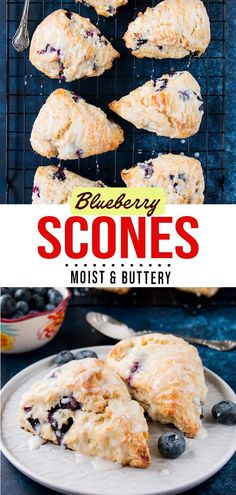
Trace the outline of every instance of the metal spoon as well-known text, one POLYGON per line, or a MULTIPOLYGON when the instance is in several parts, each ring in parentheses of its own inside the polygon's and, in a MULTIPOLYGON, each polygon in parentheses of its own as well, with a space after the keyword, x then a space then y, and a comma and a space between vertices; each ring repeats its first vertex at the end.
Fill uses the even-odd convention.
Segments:
MULTIPOLYGON (((108 337, 112 338, 116 340, 120 340, 131 337, 143 335, 154 332, 150 330, 138 331, 137 332, 130 328, 126 325, 118 321, 107 315, 101 313, 95 312, 88 312, 86 315, 86 319, 90 325, 96 329, 99 332, 108 337)), ((208 340, 199 338, 184 336, 180 336, 185 340, 190 343, 202 345, 215 350, 220 351, 228 351, 232 350, 236 348, 236 341, 228 340, 216 341, 218 340, 208 340)))
POLYGON ((28 17, 30 0, 25 0, 24 7, 21 19, 20 24, 12 40, 12 44, 16 51, 20 52, 25 50, 29 45, 30 41, 29 39, 28 26, 27 28, 28 22, 28 17))

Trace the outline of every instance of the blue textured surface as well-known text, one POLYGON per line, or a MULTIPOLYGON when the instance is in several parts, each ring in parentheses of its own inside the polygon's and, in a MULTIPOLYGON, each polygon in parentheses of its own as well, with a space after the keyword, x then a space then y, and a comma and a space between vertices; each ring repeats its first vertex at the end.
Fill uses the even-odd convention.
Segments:
MULTIPOLYGON (((107 296, 120 306, 94 306, 94 295, 90 298, 89 293, 80 302, 81 306, 77 305, 76 298, 73 298, 68 310, 63 326, 59 333, 51 343, 39 350, 26 354, 14 356, 3 356, 2 363, 2 380, 3 384, 25 367, 38 360, 64 349, 95 345, 113 344, 111 340, 91 331, 85 320, 85 314, 91 310, 101 311, 125 322, 130 326, 138 330, 146 329, 171 331, 177 335, 189 335, 210 338, 221 339, 230 338, 235 339, 236 333, 236 306, 221 306, 207 305, 199 308, 195 315, 190 313, 187 309, 179 306, 173 307, 169 306, 133 307, 122 305, 122 298, 107 296)), ((20 473, 3 457, 2 470, 2 495, 12 494, 17 495, 53 495, 53 491, 43 488, 20 473)), ((235 493, 236 456, 229 461, 225 467, 208 481, 186 493, 188 495, 218 495, 235 493)), ((199 351, 204 364, 206 366, 226 380, 231 387, 235 389, 236 365, 236 351, 221 353, 199 346, 199 351)), ((142 290, 142 296, 144 301, 144 295, 142 290)))
MULTIPOLYGON (((222 111, 224 86, 222 77, 224 71, 223 34, 224 0, 206 0, 211 22, 212 40, 205 56, 191 60, 189 69, 201 84, 205 106, 208 110, 204 117, 199 133, 183 143, 179 140, 171 140, 159 137, 146 131, 138 130, 108 110, 106 103, 125 94, 133 88, 139 86, 151 77, 159 76, 172 68, 176 70, 188 68, 189 63, 188 59, 178 60, 166 60, 136 59, 128 53, 121 38, 129 22, 134 16, 134 2, 129 2, 127 6, 120 10, 116 18, 99 19, 93 10, 81 5, 75 6, 72 0, 63 2, 63 7, 82 13, 98 24, 103 33, 110 39, 121 54, 121 59, 116 62, 111 70, 98 78, 92 78, 62 85, 79 93, 89 102, 99 105, 103 109, 115 120, 121 124, 125 132, 125 141, 116 152, 112 152, 78 161, 70 161, 62 163, 70 169, 79 172, 86 177, 95 179, 98 177, 109 185, 123 185, 120 176, 120 170, 159 152, 182 152, 193 156, 197 152, 203 166, 206 183, 206 203, 234 203, 236 195, 235 182, 235 93, 234 89, 236 80, 234 68, 235 52, 235 29, 233 13, 235 6, 234 0, 227 0, 226 63, 226 133, 225 140, 226 152, 225 170, 223 170, 224 141, 222 111), (208 122, 208 134, 205 133, 208 122), (207 69, 209 76, 207 80, 207 69)), ((13 203, 30 202, 33 178, 36 167, 42 163, 46 164, 51 162, 34 154, 30 148, 29 137, 33 122, 47 95, 59 86, 58 81, 44 77, 28 62, 28 54, 16 54, 9 41, 10 68, 9 91, 11 95, 9 101, 11 114, 9 124, 9 176, 10 185, 9 202, 13 203), (24 107, 26 103, 26 140, 23 133, 24 107)), ((43 16, 48 14, 61 6, 61 1, 44 0, 45 11, 42 10, 43 1, 34 0, 31 4, 29 29, 31 35, 43 16)), ((22 1, 9 0, 9 34, 11 38, 18 24, 22 7, 22 1)), ((143 0, 136 0, 137 12, 144 9, 143 0)), ((4 198, 5 184, 1 179, 1 202, 4 198)), ((146 0, 144 6, 153 4, 152 0, 146 0)), ((4 133, 4 119, 1 119, 1 129, 4 133)), ((2 41, 3 53, 5 43, 2 41)), ((3 176, 3 168, 0 172, 3 176)))

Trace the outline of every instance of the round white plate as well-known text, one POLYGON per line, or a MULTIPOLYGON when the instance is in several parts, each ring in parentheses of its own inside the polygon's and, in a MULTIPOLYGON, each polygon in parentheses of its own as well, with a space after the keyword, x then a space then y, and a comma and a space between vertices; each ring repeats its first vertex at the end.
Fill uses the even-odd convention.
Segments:
MULTIPOLYGON (((193 440, 187 440, 187 448, 184 454, 174 461, 161 458, 158 454, 156 446, 159 435, 170 428, 156 424, 150 423, 150 449, 152 457, 152 465, 146 469, 137 469, 126 467, 119 469, 97 470, 89 459, 81 463, 76 462, 74 452, 52 444, 45 444, 36 450, 29 450, 29 439, 33 436, 19 428, 17 413, 21 397, 31 384, 48 372, 51 368, 55 367, 54 356, 40 361, 30 366, 18 374, 6 384, 2 391, 2 450, 4 454, 13 465, 29 477, 41 484, 64 494, 101 495, 160 495, 175 494, 191 488, 201 483, 213 475, 230 459, 236 448, 236 428, 217 424, 211 418, 211 406, 221 400, 230 400, 235 401, 235 395, 231 388, 220 378, 208 369, 205 370, 208 392, 207 400, 204 410, 203 428, 198 438, 193 440)), ((104 358, 112 346, 91 347, 96 352, 100 358, 104 358)))

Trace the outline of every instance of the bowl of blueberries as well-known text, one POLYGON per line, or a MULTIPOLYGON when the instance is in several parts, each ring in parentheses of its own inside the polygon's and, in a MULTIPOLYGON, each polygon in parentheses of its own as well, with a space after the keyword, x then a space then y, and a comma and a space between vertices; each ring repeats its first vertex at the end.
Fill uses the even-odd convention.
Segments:
POLYGON ((6 353, 18 353, 30 351, 38 348, 52 340, 59 330, 63 322, 70 297, 70 291, 66 288, 1 288, 0 302, 1 326, 1 352, 6 353))

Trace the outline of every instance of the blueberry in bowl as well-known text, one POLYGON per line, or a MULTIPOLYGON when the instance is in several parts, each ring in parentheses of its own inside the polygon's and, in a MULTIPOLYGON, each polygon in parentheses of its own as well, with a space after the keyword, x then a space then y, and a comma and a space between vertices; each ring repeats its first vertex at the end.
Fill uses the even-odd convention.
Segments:
POLYGON ((62 324, 70 297, 70 293, 67 288, 3 288, 0 297, 1 329, 1 352, 6 353, 17 353, 30 351, 38 348, 44 345, 51 340, 59 330, 62 324))
POLYGON ((159 438, 158 443, 158 449, 161 454, 164 458, 172 459, 176 459, 177 458, 184 453, 184 452, 186 448, 186 442, 184 437, 182 433, 178 432, 167 432, 162 434, 159 438))

